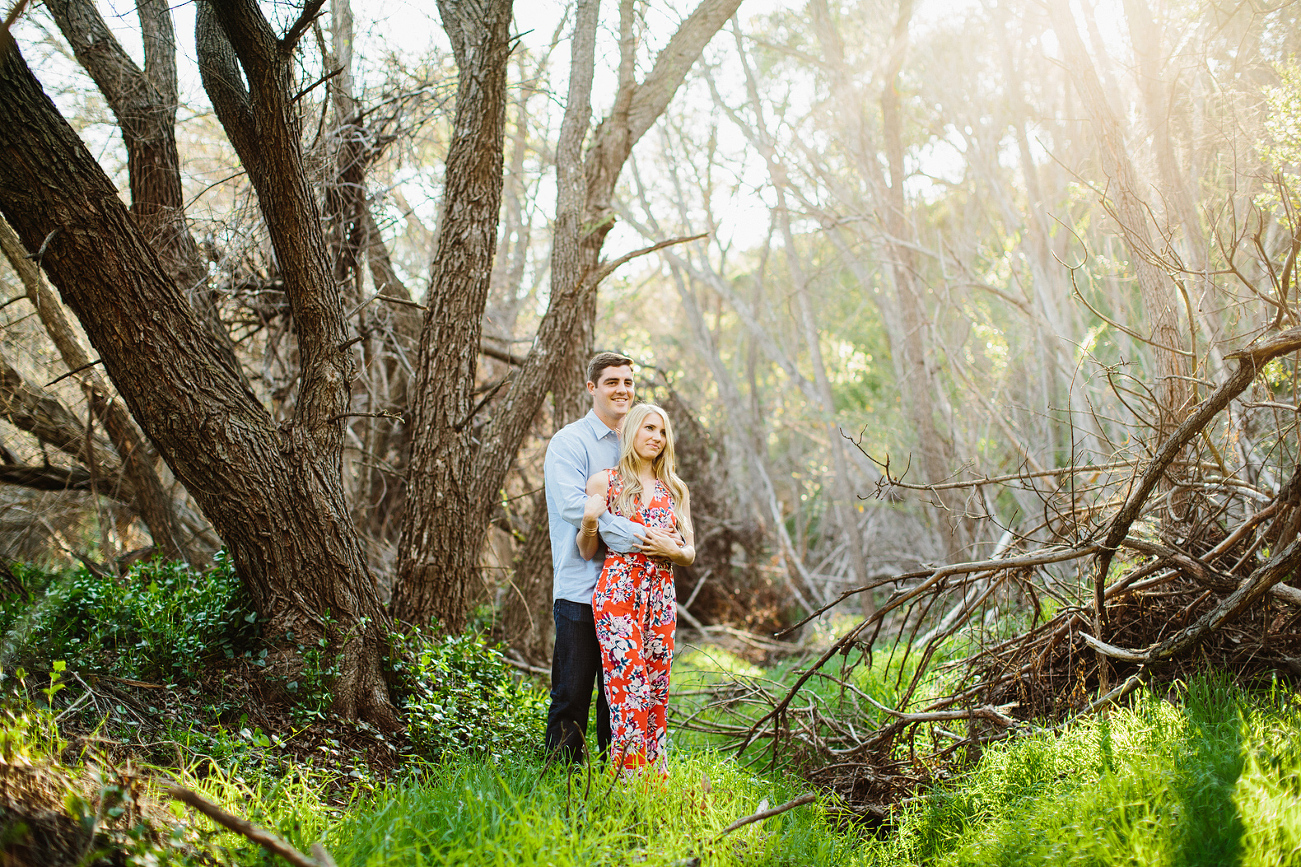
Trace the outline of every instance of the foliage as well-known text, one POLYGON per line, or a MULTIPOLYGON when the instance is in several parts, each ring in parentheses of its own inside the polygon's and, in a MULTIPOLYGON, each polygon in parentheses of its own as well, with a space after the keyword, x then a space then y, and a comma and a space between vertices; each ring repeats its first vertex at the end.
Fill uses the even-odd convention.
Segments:
POLYGON ((157 560, 136 565, 120 578, 95 573, 83 567, 65 572, 46 573, 16 565, 12 568, 24 588, 7 588, 0 600, 0 626, 4 631, 3 660, 28 660, 41 665, 60 658, 75 670, 103 672, 125 677, 183 682, 195 679, 210 661, 244 652, 256 632, 256 619, 228 557, 219 554, 212 569, 199 573, 180 563, 157 560))
POLYGON ((395 666, 410 691, 403 704, 411 743, 421 755, 435 761, 448 752, 481 753, 495 760, 535 754, 541 748, 547 703, 545 693, 516 676, 499 648, 489 644, 481 634, 470 633, 435 637, 422 632, 396 640, 399 661, 395 666))
POLYGON ((1277 185, 1260 194, 1259 200, 1262 205, 1277 209, 1286 215, 1294 213, 1301 201, 1297 198, 1301 189, 1301 124, 1301 65, 1294 59, 1276 66, 1280 84, 1264 89, 1267 111, 1264 123, 1265 140, 1258 145, 1262 158, 1278 181, 1277 185))

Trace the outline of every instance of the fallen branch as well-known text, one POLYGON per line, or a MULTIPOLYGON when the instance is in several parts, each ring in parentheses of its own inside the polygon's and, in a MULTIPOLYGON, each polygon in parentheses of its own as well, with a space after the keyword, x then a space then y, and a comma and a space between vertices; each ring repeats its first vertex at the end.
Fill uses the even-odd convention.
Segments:
POLYGON ((1134 663, 1146 663, 1149 659, 1146 653, 1124 649, 1100 640, 1085 632, 1078 632, 1079 637, 1090 647, 1097 652, 1111 658, 1134 663))
POLYGON ((227 812, 217 805, 189 789, 175 785, 164 784, 163 789, 169 796, 195 809, 219 825, 243 836, 272 853, 279 856, 297 867, 337 867, 327 851, 317 842, 312 847, 314 857, 308 857, 279 837, 241 818, 227 812))
POLYGON ((1142 664, 1168 659, 1193 646, 1210 633, 1233 621, 1280 582, 1294 573, 1301 564, 1301 541, 1294 541, 1255 570, 1222 602, 1192 625, 1146 651, 1137 651, 1116 647, 1084 633, 1080 633, 1082 639, 1097 651, 1105 656, 1142 664))
POLYGON ((809 792, 777 807, 761 811, 734 821, 715 836, 711 842, 716 842, 728 834, 744 826, 776 816, 795 808, 815 801, 817 797, 816 793, 809 792))
MULTIPOLYGON (((1231 591, 1236 588, 1238 583, 1231 575, 1216 570, 1201 558, 1195 557, 1159 544, 1126 537, 1121 546, 1154 556, 1179 568, 1205 587, 1225 591, 1231 591)), ((1301 605, 1301 590, 1281 583, 1269 588, 1268 592, 1273 598, 1291 605, 1301 605)))
POLYGON ((1005 727, 1015 726, 1016 721, 1003 713, 999 709, 989 705, 965 710, 947 711, 904 712, 884 705, 868 695, 861 693, 859 694, 880 710, 894 718, 907 723, 917 723, 947 721, 967 719, 981 719, 1005 727))
POLYGON ((1124 682, 1091 703, 1087 708, 1087 712, 1094 712, 1106 705, 1117 701, 1141 685, 1143 681, 1140 674, 1135 674, 1127 678, 1124 682))
POLYGON ((1103 596, 1105 579, 1116 550, 1128 534, 1130 528, 1138 518, 1143 505, 1177 455, 1199 434, 1211 420, 1250 385, 1264 365, 1274 358, 1301 349, 1301 328, 1294 328, 1261 341, 1255 345, 1227 356, 1237 360, 1237 368, 1227 381, 1215 390, 1162 445, 1111 524, 1099 555, 1095 579, 1095 616, 1100 626, 1105 616, 1103 596))

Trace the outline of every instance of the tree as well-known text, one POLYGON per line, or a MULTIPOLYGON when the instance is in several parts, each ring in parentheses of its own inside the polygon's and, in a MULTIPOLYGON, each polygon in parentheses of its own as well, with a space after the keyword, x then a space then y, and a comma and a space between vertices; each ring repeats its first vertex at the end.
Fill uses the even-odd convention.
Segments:
MULTIPOLYGON (((582 365, 590 354, 597 285, 623 260, 601 263, 601 248, 614 219, 610 202, 619 173, 637 141, 660 116, 705 45, 739 5, 740 0, 703 0, 672 36, 642 83, 635 80, 634 3, 621 0, 619 87, 611 113, 597 129, 585 156, 582 149, 590 121, 598 0, 579 0, 571 52, 569 92, 557 150, 557 212, 553 230, 552 285, 549 304, 530 352, 486 423, 474 424, 486 401, 474 402, 475 368, 495 237, 466 216, 470 207, 488 204, 467 190, 450 192, 444 200, 429 308, 422 337, 412 458, 408 474, 409 491, 393 608, 396 617, 417 624, 439 619, 447 629, 459 629, 466 619, 467 588, 475 584, 487 526, 512 460, 547 393, 562 376, 571 395, 582 381, 582 365)), ((460 92, 476 106, 474 118, 495 117, 496 151, 466 159, 466 182, 481 196, 492 196, 493 227, 500 194, 500 137, 504 113, 505 58, 495 38, 476 33, 453 36, 454 52, 475 71, 476 90, 460 92), (494 187, 490 184, 486 166, 490 160, 499 168, 494 187)), ((573 415, 558 396, 556 420, 563 423, 573 415)), ((459 100, 457 129, 463 124, 459 100)))
POLYGON ((194 309, 99 166, 42 90, 6 27, 0 41, 0 209, 76 315, 136 421, 204 510, 229 548, 270 638, 289 637, 299 642, 323 635, 341 658, 341 673, 334 689, 335 709, 344 716, 360 716, 390 728, 397 723, 380 667, 387 619, 344 498, 340 468, 341 433, 351 375, 341 299, 333 284, 316 201, 304 178, 291 63, 299 39, 321 7, 311 2, 285 35, 276 35, 254 1, 199 5, 197 40, 205 87, 252 180, 284 274, 304 367, 294 419, 277 426, 247 386, 224 344, 194 309))

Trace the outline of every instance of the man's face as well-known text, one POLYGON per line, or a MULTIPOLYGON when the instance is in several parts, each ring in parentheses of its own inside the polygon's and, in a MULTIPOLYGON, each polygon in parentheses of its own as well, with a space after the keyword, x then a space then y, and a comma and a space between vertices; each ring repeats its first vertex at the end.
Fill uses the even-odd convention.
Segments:
POLYGON ((599 382, 587 382, 587 388, 593 399, 593 407, 598 416, 609 425, 617 427, 634 403, 634 380, 631 366, 608 367, 603 369, 598 376, 599 382))

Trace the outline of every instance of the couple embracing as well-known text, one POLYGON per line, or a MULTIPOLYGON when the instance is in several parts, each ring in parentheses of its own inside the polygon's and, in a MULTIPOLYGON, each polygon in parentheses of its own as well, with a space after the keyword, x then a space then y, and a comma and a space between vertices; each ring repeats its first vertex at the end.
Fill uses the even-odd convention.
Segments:
POLYGON ((676 614, 672 564, 689 565, 695 559, 688 490, 676 472, 672 429, 666 412, 651 404, 635 404, 632 359, 605 351, 589 361, 586 386, 592 398, 592 410, 554 435, 547 449, 544 472, 554 573, 553 610, 555 624, 551 700, 546 733, 546 749, 572 762, 582 757, 594 681, 598 687, 597 740, 627 775, 645 768, 666 776, 667 706, 676 614))

